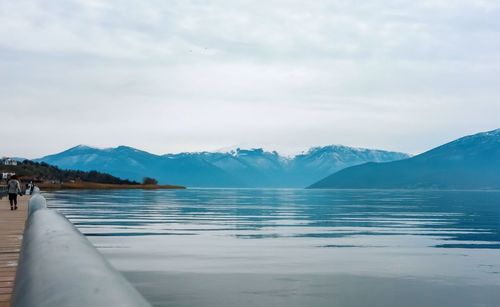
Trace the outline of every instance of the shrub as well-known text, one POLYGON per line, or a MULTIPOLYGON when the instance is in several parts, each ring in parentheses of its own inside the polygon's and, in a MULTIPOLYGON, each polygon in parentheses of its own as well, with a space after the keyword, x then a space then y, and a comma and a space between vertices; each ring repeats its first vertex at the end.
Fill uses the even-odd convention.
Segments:
POLYGON ((146 185, 154 185, 158 184, 158 181, 156 179, 149 177, 144 177, 143 180, 143 184, 146 185))

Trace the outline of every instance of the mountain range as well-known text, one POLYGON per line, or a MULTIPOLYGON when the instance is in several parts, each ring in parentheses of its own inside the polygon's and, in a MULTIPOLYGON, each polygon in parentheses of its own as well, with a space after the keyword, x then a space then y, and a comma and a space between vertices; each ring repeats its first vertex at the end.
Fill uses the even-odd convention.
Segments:
POLYGON ((410 156, 404 153, 351 147, 336 145, 312 148, 306 152, 290 157, 281 155, 274 151, 266 151, 262 149, 238 149, 225 152, 203 152, 157 155, 126 146, 103 149, 80 145, 64 151, 35 160, 57 166, 63 169, 71 169, 87 171, 94 170, 111 174, 120 178, 139 181, 146 176, 155 178, 162 184, 175 184, 193 187, 305 187, 333 173, 350 166, 371 162, 384 162, 405 159, 410 156))
POLYGON ((378 188, 405 189, 409 188, 462 189, 500 189, 500 129, 497 129, 460 138, 451 142, 410 158, 397 161, 382 163, 371 162, 343 169, 313 184, 309 188, 378 188))

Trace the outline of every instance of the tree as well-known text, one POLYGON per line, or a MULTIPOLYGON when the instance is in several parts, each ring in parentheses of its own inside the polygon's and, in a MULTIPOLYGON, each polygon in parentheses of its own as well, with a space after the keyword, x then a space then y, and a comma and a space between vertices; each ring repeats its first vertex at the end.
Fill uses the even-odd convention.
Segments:
POLYGON ((157 185, 158 183, 159 182, 155 179, 150 177, 144 177, 143 180, 143 184, 146 185, 157 185))

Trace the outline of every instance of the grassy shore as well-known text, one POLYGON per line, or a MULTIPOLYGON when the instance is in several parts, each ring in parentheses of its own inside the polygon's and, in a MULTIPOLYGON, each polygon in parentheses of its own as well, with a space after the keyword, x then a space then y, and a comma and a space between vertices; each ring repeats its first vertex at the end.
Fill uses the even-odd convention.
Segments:
POLYGON ((104 190, 111 189, 145 189, 149 190, 164 189, 183 189, 187 188, 183 186, 167 185, 160 185, 138 184, 106 184, 102 183, 82 182, 77 182, 73 183, 64 183, 60 184, 48 183, 42 183, 36 184, 43 190, 53 190, 76 189, 100 189, 104 190))

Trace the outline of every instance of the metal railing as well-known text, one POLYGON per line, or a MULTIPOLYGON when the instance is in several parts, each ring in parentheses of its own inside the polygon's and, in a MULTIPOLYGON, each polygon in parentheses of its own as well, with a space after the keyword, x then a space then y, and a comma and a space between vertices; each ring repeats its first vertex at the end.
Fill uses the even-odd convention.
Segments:
POLYGON ((36 188, 29 202, 28 218, 26 224, 16 277, 11 306, 16 307, 67 307, 101 307, 119 306, 124 307, 152 307, 127 280, 107 262, 104 258, 92 245, 72 224, 66 217, 54 210, 47 208, 47 202, 36 188))

